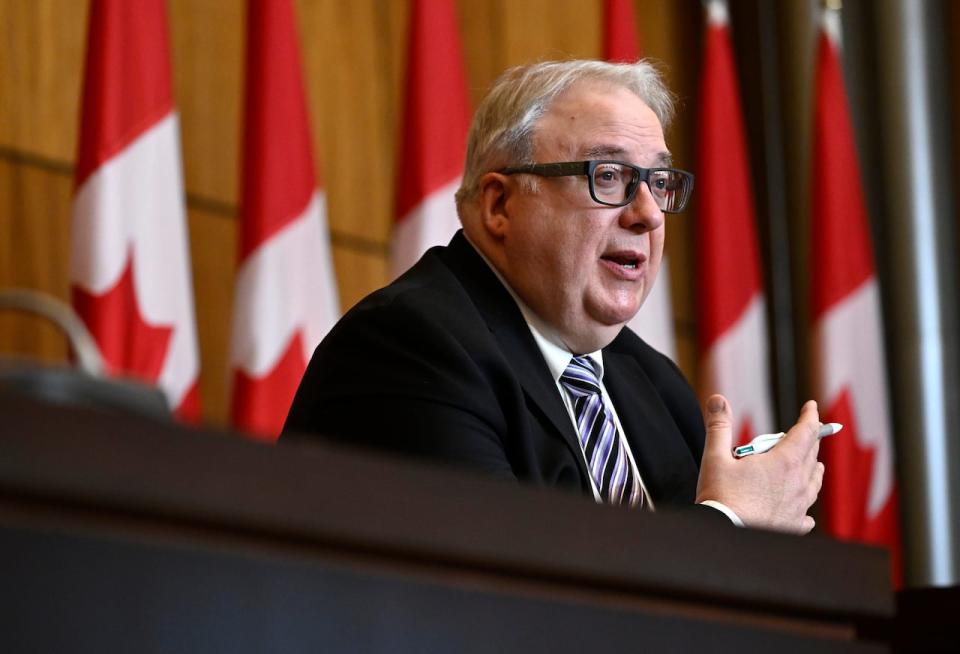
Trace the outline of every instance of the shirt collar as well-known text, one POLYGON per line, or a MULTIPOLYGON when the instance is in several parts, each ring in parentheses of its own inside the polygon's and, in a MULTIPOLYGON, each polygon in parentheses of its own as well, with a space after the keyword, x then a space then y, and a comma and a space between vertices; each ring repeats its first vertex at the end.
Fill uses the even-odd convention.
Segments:
MULTIPOLYGON (((496 268, 479 249, 472 242, 464 231, 465 238, 495 275, 516 303, 548 367, 555 382, 559 382, 561 376, 568 366, 574 354, 564 345, 555 330, 530 309, 506 281, 496 268)), ((586 354, 595 364, 599 380, 603 378, 604 370, 601 349, 586 354)))

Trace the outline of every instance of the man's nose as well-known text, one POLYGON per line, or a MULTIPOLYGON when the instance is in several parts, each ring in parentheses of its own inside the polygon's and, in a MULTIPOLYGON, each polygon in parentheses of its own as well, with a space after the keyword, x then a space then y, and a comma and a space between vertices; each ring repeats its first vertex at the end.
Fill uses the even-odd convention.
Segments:
POLYGON ((640 182, 636 195, 631 203, 626 206, 620 217, 621 226, 627 229, 641 233, 654 230, 660 227, 664 221, 664 214, 657 204, 646 182, 640 182))

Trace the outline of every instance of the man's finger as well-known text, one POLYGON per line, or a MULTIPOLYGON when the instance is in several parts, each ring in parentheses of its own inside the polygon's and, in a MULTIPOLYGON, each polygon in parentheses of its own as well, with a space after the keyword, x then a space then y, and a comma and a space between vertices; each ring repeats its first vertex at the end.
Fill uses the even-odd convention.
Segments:
POLYGON ((821 490, 825 472, 825 465, 821 462, 818 461, 815 467, 813 479, 817 493, 821 490))
POLYGON ((730 455, 733 445, 733 422, 729 404, 722 395, 712 395, 705 403, 704 417, 706 428, 706 434, 705 451, 717 455, 730 455))
POLYGON ((808 400, 801 408, 798 424, 803 424, 809 428, 815 439, 819 431, 820 423, 818 408, 816 401, 812 400, 808 400))
POLYGON ((816 455, 811 456, 811 451, 816 445, 818 451, 818 436, 820 424, 817 403, 810 399, 802 406, 797 423, 788 431, 781 446, 783 449, 796 448, 797 453, 803 460, 812 462, 816 455))
POLYGON ((812 441, 808 454, 808 460, 811 464, 817 461, 819 453, 820 445, 820 438, 818 437, 812 441))

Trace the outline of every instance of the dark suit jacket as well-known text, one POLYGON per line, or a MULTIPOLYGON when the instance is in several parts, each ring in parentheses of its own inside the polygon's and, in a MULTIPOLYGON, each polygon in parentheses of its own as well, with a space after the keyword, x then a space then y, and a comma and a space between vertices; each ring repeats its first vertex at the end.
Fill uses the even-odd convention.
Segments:
MULTIPOLYGON (((364 299, 346 314, 315 351, 288 415, 284 432, 312 433, 340 441, 472 467, 497 476, 568 489, 593 497, 588 474, 571 420, 544 360, 513 298, 460 232, 447 247, 433 248, 400 279, 364 299)), ((605 368, 604 383, 616 408, 643 479, 656 504, 693 502, 705 431, 696 398, 677 367, 626 328, 603 352, 605 368)))

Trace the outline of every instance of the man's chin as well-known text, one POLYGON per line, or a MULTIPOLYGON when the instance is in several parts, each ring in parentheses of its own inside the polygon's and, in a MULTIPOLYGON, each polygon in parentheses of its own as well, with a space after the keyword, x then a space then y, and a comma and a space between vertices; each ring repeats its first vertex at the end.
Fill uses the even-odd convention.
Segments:
POLYGON ((580 354, 597 351, 609 345, 619 334, 625 325, 627 321, 616 323, 599 323, 595 322, 587 329, 578 330, 577 334, 571 334, 565 340, 568 347, 576 353, 580 354))
POLYGON ((606 307, 601 311, 597 311, 594 315, 596 322, 605 327, 618 329, 630 322, 639 311, 641 306, 641 301, 636 301, 613 305, 606 307))
POLYGON ((579 355, 597 351, 602 349, 611 343, 619 334, 622 329, 622 325, 618 327, 592 331, 587 334, 580 334, 574 337, 564 340, 564 343, 571 352, 579 355))

